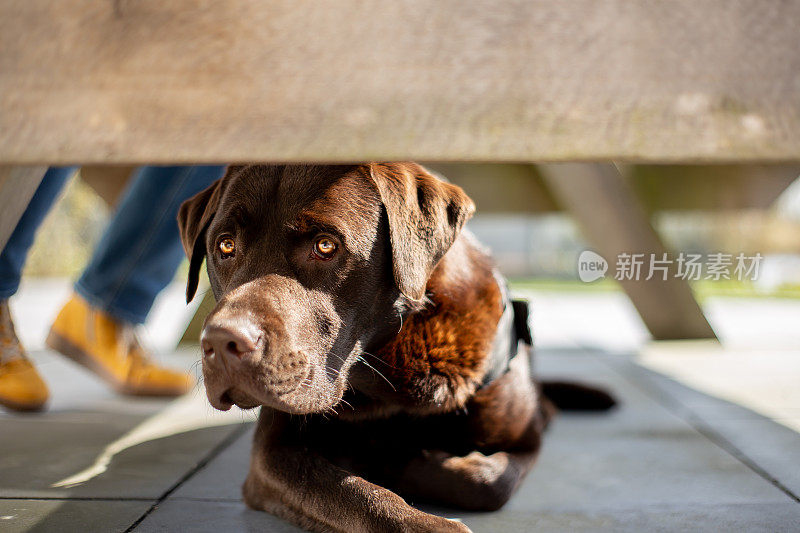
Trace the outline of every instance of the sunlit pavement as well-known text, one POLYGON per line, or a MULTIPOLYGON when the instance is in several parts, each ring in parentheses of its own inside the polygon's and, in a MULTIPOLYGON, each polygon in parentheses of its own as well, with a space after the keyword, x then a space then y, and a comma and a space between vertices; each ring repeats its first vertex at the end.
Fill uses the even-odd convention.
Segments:
MULTIPOLYGON (((620 294, 532 294, 534 327, 539 346, 536 363, 540 375, 575 378, 605 385, 620 398, 621 407, 606 415, 562 415, 547 434, 540 460, 515 497, 499 513, 469 514, 447 509, 427 509, 463 519, 474 531, 500 532, 537 531, 793 531, 800 520, 800 379, 800 302, 715 300, 708 303, 710 319, 725 342, 722 347, 709 343, 647 343, 645 332, 627 301, 620 294)), ((36 415, 0 414, 0 531, 297 531, 274 517, 246 509, 240 500, 240 486, 246 472, 252 427, 251 415, 237 411, 216 413, 206 404, 202 389, 172 402, 119 398, 81 368, 43 349, 40 337, 69 289, 63 281, 27 284, 13 306, 22 337, 53 391, 49 412, 36 415)), ((170 351, 185 315, 177 285, 165 294, 145 331, 152 344, 164 351, 162 362, 191 369, 198 358, 197 348, 170 351)))

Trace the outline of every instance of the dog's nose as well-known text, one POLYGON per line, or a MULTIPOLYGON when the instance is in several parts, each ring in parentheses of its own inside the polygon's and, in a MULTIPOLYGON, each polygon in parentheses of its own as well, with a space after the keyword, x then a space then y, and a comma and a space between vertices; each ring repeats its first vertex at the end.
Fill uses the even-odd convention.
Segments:
POLYGON ((259 347, 261 335, 259 329, 253 324, 249 322, 237 321, 236 323, 214 322, 207 325, 201 335, 201 346, 205 357, 210 359, 216 356, 232 358, 241 360, 255 353, 259 347))

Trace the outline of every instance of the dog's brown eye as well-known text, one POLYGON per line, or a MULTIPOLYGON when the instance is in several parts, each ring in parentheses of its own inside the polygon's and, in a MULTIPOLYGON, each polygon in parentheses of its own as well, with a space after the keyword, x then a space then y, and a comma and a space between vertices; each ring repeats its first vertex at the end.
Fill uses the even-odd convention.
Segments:
POLYGON ((234 255, 235 247, 235 241, 231 238, 223 238, 219 243, 218 247, 220 251, 223 258, 227 258, 234 255))
POLYGON ((316 239, 314 246, 314 252, 319 258, 324 259, 330 259, 335 253, 337 249, 337 245, 331 238, 323 236, 316 239))

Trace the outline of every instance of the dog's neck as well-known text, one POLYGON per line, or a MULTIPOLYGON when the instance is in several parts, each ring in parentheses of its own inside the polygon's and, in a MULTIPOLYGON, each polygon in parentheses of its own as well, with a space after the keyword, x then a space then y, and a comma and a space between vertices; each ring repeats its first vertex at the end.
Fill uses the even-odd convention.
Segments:
POLYGON ((406 317, 398 334, 373 354, 380 362, 370 359, 370 364, 383 374, 385 381, 366 393, 368 398, 357 398, 362 408, 370 404, 377 408, 381 405, 399 405, 401 410, 422 414, 452 411, 463 407, 481 384, 487 365, 500 318, 503 312, 503 296, 490 258, 468 233, 460 237, 434 270, 427 285, 428 306, 406 317))

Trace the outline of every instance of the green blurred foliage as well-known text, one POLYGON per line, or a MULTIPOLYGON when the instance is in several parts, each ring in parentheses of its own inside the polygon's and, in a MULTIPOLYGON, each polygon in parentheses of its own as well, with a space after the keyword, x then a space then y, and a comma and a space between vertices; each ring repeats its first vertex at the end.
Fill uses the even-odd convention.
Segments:
POLYGON ((39 277, 77 277, 85 266, 109 219, 109 208, 93 189, 75 176, 67 185, 53 208, 44 221, 38 232, 25 267, 24 276, 39 277))

